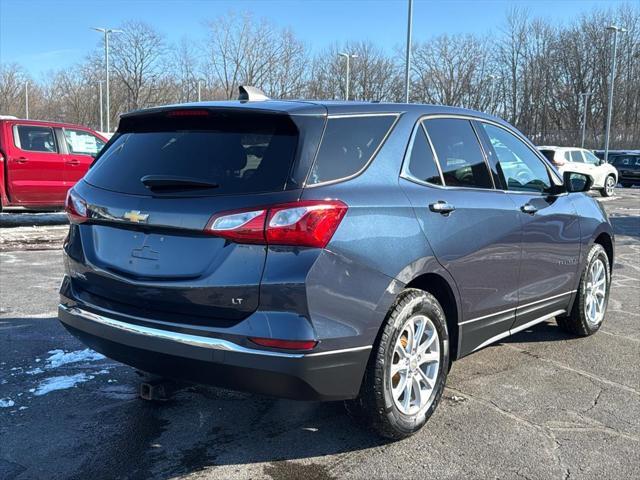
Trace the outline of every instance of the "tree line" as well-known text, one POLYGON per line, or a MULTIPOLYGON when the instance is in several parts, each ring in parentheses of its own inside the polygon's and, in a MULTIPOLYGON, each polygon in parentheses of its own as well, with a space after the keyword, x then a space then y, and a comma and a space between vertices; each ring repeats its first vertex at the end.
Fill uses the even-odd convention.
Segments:
MULTIPOLYGON (((579 145, 585 98, 580 93, 590 93, 586 117, 586 148, 601 148, 604 140, 612 53, 612 34, 605 28, 612 24, 624 26, 629 32, 619 34, 612 129, 611 148, 640 148, 640 8, 627 4, 611 10, 594 10, 561 26, 529 15, 527 11, 516 7, 507 10, 500 28, 486 35, 443 34, 412 44, 411 102, 459 106, 493 113, 512 123, 538 144, 579 145)), ((289 28, 281 28, 267 20, 254 18, 251 14, 230 13, 203 24, 203 40, 185 38, 171 45, 164 34, 143 21, 128 21, 118 27, 124 32, 111 36, 111 106, 109 114, 113 125, 122 112, 163 104, 196 101, 200 90, 202 100, 236 99, 238 85, 254 85, 273 98, 345 99, 345 62, 338 52, 356 54, 351 60, 350 100, 403 102, 404 95, 404 45, 388 51, 369 40, 333 44, 315 52, 289 28)), ((72 122, 99 129, 99 82, 104 80, 104 54, 100 43, 80 64, 49 73, 41 80, 33 80, 19 64, 0 64, 0 113, 25 117, 25 86, 28 82, 30 118, 72 122)), ((414 24, 414 33, 421 35, 421 25, 414 24)))

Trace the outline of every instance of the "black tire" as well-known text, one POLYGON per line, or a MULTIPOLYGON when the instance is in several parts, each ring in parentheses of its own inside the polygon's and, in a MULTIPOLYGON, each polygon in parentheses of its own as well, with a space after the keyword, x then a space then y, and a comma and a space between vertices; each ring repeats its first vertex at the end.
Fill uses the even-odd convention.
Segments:
POLYGON ((438 405, 444 389, 449 366, 449 340, 445 314, 440 304, 433 295, 418 289, 407 289, 401 293, 393 306, 390 310, 378 340, 372 351, 358 398, 346 403, 347 411, 358 420, 364 422, 381 436, 396 440, 405 438, 415 433, 422 427, 438 405), (431 392, 425 405, 415 415, 406 415, 397 408, 391 394, 391 381, 389 367, 393 360, 395 345, 407 321, 419 314, 428 317, 438 334, 439 358, 438 372, 431 392))
POLYGON ((610 291, 611 275, 610 263, 605 250, 600 244, 594 244, 589 251, 585 267, 581 275, 578 291, 571 310, 568 315, 556 317, 556 322, 561 328, 569 333, 579 336, 588 336, 592 335, 598 331, 604 321, 610 291), (606 289, 604 301, 604 311, 602 319, 597 323, 593 323, 588 320, 586 309, 588 274, 593 264, 599 260, 603 261, 605 267, 606 289))
POLYGON ((600 188, 600 193, 602 197, 609 197, 614 195, 615 193, 615 180, 616 182, 614 175, 608 175, 605 179, 605 183, 604 181, 605 186, 601 189, 600 188), (610 192, 607 188, 607 183, 611 180, 613 180, 614 184, 610 192))

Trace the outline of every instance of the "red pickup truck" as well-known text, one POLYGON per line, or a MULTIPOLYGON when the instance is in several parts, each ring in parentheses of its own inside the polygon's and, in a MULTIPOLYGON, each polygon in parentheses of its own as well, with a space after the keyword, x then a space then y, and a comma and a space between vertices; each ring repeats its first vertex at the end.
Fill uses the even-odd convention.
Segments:
POLYGON ((17 206, 41 209, 63 207, 67 192, 86 172, 94 158, 108 140, 89 128, 76 125, 52 122, 37 121, 0 117, 0 208, 17 206))

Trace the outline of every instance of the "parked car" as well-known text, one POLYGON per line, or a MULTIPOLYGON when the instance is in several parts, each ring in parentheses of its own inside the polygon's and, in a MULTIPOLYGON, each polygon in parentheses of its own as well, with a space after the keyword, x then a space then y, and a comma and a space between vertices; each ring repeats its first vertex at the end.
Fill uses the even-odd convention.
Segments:
POLYGON ((19 119, 6 117, 0 118, 0 208, 17 206, 33 208, 63 208, 67 192, 86 172, 94 158, 106 142, 105 138, 88 128, 70 124, 19 119))
POLYGON ((348 400, 347 407, 384 436, 401 439, 420 429, 440 401, 451 362, 508 336, 555 317, 561 329, 583 337, 597 332, 605 318, 614 252, 614 233, 601 205, 583 192, 591 188, 590 176, 566 171, 563 178, 524 136, 506 122, 478 112, 442 106, 345 102, 249 100, 154 108, 122 116, 117 133, 86 176, 68 193, 67 212, 72 223, 64 247, 66 273, 60 288, 59 319, 68 330, 92 348, 116 360, 165 377, 302 400, 348 400))
POLYGON ((614 195, 618 179, 618 172, 614 167, 595 156, 593 152, 585 149, 569 147, 543 146, 537 147, 558 169, 562 173, 565 171, 571 171, 583 173, 589 175, 593 178, 593 188, 598 190, 604 198, 614 195))
POLYGON ((617 152, 609 154, 609 162, 617 169, 620 183, 623 187, 630 187, 634 185, 640 185, 640 151, 629 151, 625 152, 617 152))

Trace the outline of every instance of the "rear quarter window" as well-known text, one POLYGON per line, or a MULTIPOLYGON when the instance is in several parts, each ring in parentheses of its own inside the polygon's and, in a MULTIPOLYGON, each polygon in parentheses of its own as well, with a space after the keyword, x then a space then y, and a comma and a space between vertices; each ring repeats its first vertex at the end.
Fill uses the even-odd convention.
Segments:
POLYGON ((307 179, 307 185, 313 185, 347 178, 356 174, 363 170, 369 163, 393 126, 397 118, 396 114, 383 115, 332 117, 328 118, 322 141, 316 159, 307 179))

